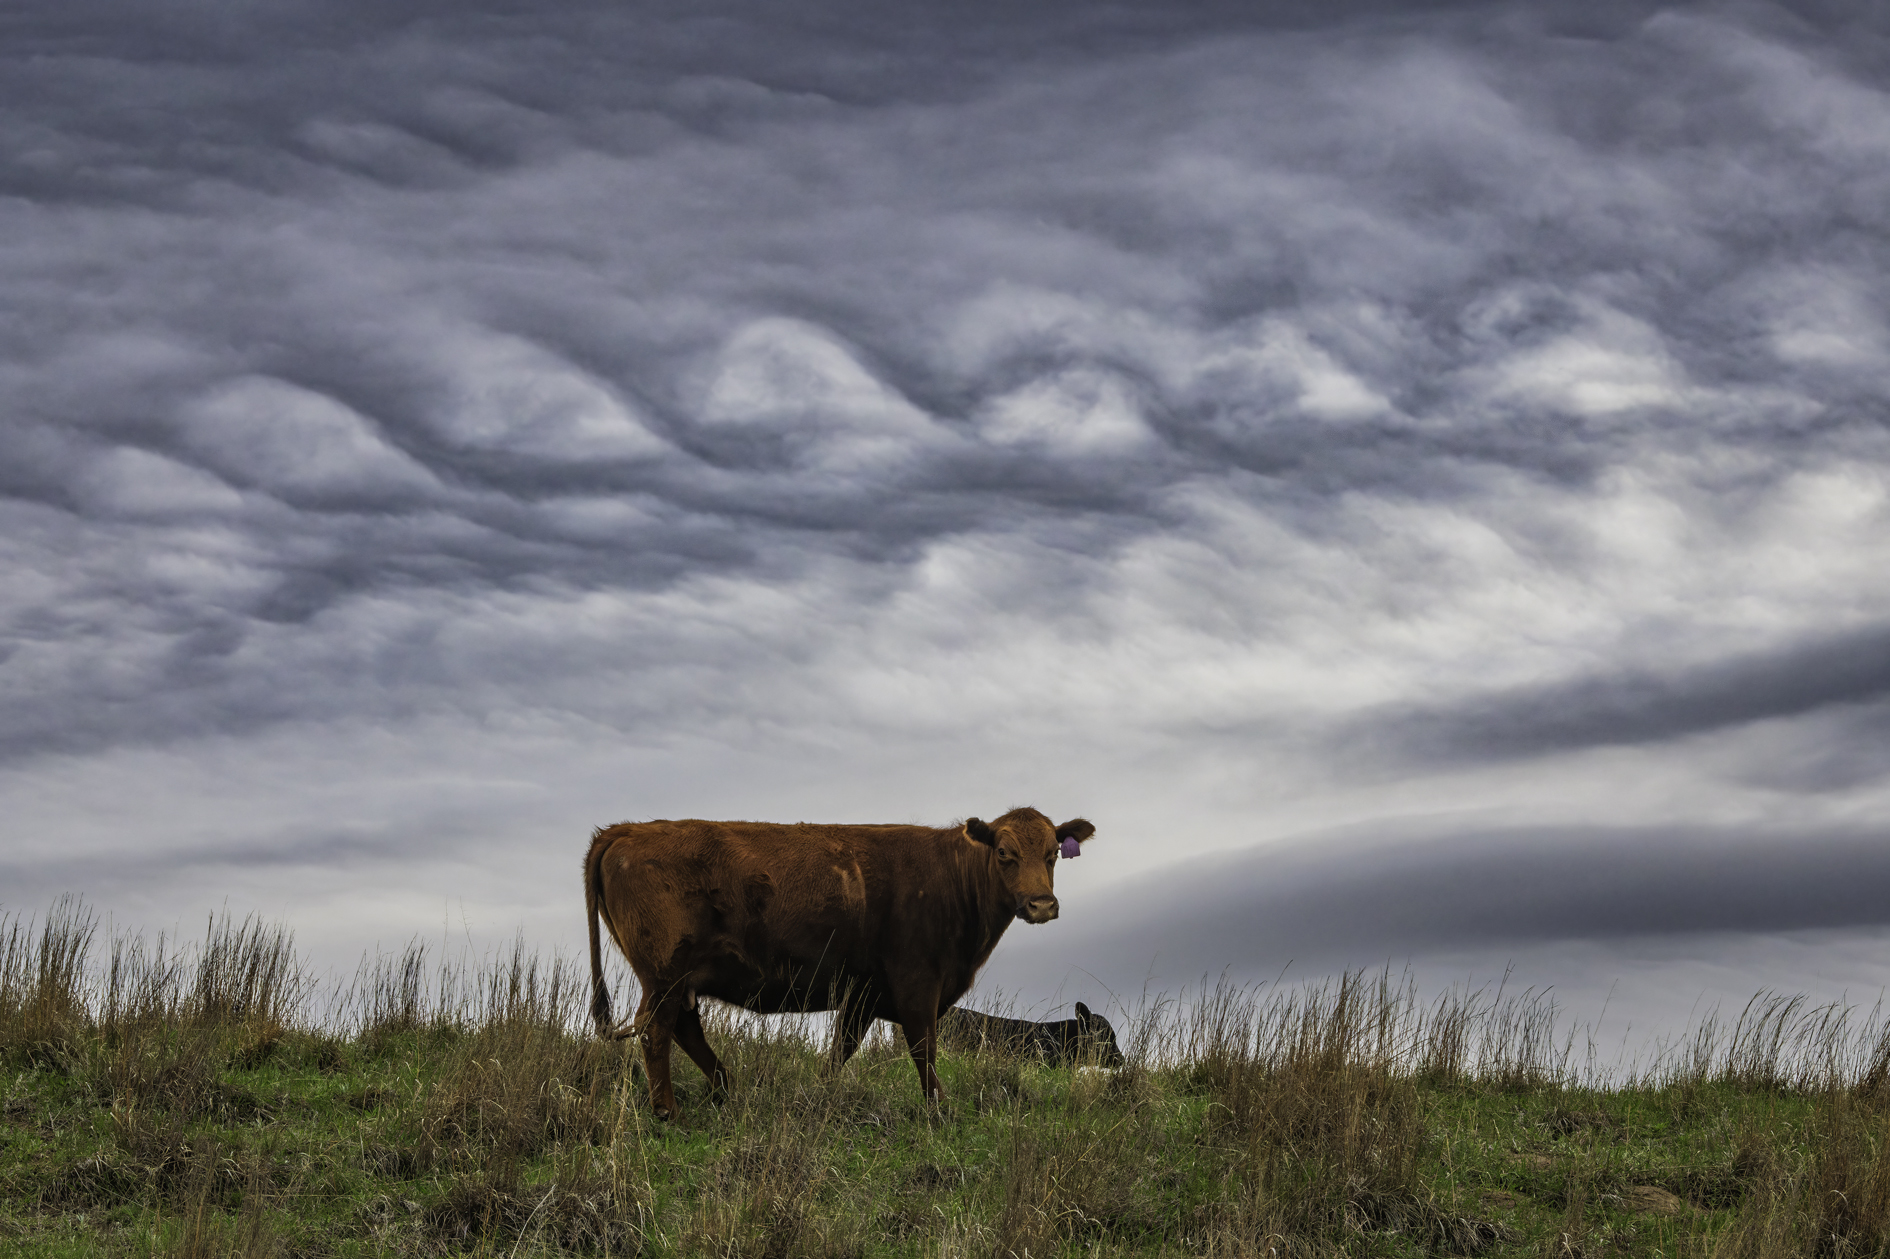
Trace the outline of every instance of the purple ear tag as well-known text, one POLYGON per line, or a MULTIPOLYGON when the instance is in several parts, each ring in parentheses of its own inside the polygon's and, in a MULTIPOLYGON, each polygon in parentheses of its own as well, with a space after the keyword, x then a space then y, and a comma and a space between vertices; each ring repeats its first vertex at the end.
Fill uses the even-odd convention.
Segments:
POLYGON ((1064 838, 1060 847, 1060 853, 1063 858, 1073 858, 1080 855, 1080 843, 1074 836, 1064 838))

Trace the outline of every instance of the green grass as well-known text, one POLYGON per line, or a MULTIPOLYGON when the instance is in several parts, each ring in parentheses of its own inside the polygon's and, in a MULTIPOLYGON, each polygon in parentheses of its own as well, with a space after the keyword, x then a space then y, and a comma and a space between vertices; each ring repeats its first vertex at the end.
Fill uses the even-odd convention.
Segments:
POLYGON ((632 1047, 600 1042, 572 1025, 586 1005, 577 974, 519 948, 487 966, 433 968, 421 949, 373 964, 325 1002, 304 982, 285 934, 253 923, 218 922, 190 949, 121 938, 95 966, 92 919, 65 903, 39 924, 0 919, 0 1255, 696 1255, 755 1259, 868 1255, 1858 1256, 1890 1254, 1890 1054, 1881 1021, 1779 999, 1758 1000, 1731 1029, 1708 1025, 1661 1061, 1608 1083, 1573 1066, 1575 1042, 1544 1003, 1454 992, 1428 1005, 1390 978, 1279 992, 1221 987, 1183 1009, 1156 1003, 1125 1028, 1123 1070, 1072 1072, 996 1056, 944 1058, 944 1108, 925 1107, 903 1048, 882 1032, 838 1075, 798 1022, 715 1015, 710 1030, 737 1083, 720 1103, 679 1053, 680 1121, 653 1121, 632 1047))

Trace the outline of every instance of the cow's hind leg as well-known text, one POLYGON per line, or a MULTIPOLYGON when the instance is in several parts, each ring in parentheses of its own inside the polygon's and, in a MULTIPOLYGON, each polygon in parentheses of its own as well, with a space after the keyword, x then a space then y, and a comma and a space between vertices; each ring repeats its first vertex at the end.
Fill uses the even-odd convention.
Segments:
POLYGON ((681 1010, 675 1022, 674 1033, 676 1040, 709 1080, 713 1097, 720 1098, 726 1095, 731 1083, 730 1075, 707 1041, 698 1010, 692 1005, 681 1010))
POLYGON ((678 1116, 671 1074, 671 1044, 682 1007, 679 1001, 647 1003, 645 1009, 640 1011, 637 1020, 639 1026, 653 1111, 659 1119, 672 1120, 678 1116))

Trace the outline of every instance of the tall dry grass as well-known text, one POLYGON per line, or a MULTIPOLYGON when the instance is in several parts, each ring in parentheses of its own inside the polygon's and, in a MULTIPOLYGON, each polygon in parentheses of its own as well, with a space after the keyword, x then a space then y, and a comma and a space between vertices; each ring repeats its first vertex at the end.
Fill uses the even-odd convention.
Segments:
MULTIPOLYGON (((77 1210, 117 1201, 153 1202, 185 1225, 175 1253, 272 1254, 303 1181, 267 1139, 277 1101, 232 1081, 279 1056, 326 1071, 404 1063, 408 1092, 365 1091, 351 1101, 350 1156, 371 1179, 428 1186, 423 1200, 381 1195, 362 1207, 361 1226, 384 1252, 640 1253, 851 1259, 895 1236, 928 1253, 998 1258, 1129 1249, 1240 1257, 1417 1252, 1475 1254, 1518 1243, 1483 1207, 1436 1180, 1441 1097, 1553 1099, 1549 1122, 1571 1133, 1605 1129, 1609 1094, 1632 1089, 1661 1098, 1680 1122, 1721 1091, 1811 1100, 1809 1130, 1788 1143, 1771 1131, 1740 1131, 1714 1192, 1737 1208, 1688 1254, 1834 1259, 1890 1253, 1890 1027, 1882 1013, 1763 994, 1727 1024, 1713 1016, 1645 1061, 1607 1069, 1543 994, 1454 989, 1425 1002, 1408 975, 1351 973, 1325 985, 1250 988, 1222 981, 1176 1001, 1150 1000, 1122 1019, 1123 1068, 1062 1077, 999 1051, 951 1062, 951 1102, 942 1113, 921 1102, 899 1037, 881 1029, 843 1073, 824 1068, 824 1044, 808 1021, 708 1010, 709 1031, 736 1083, 713 1107, 682 1061, 690 1124, 664 1129, 649 1118, 633 1046, 588 1034, 586 976, 561 958, 543 959, 521 942, 485 961, 436 959, 423 944, 365 962, 347 986, 318 1003, 287 932, 254 919, 213 918, 198 941, 115 935, 100 959, 96 917, 69 899, 41 919, 0 918, 0 1057, 15 1068, 64 1074, 109 1111, 109 1147, 64 1169, 43 1192, 47 1209, 77 1210), (997 1145, 974 1162, 957 1155, 967 1134, 996 1131, 997 1145)), ((1595 1202, 1618 1191, 1601 1159, 1567 1175, 1555 1254, 1598 1254, 1611 1245, 1591 1228, 1595 1202)))
POLYGON ((13 916, 0 917, 0 1052, 35 1062, 56 1062, 72 1049, 88 1023, 87 962, 97 920, 76 898, 66 897, 57 902, 42 923, 13 916))

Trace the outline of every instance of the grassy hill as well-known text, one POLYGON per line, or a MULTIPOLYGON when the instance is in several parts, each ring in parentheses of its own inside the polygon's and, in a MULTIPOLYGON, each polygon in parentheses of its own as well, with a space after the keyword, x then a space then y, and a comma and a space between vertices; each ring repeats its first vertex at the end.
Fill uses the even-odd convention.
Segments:
POLYGON ((945 1059, 946 1106, 928 1111, 900 1045, 883 1034, 835 1076, 797 1021, 717 1016, 710 1033, 737 1076, 732 1097, 710 1103, 698 1072, 677 1054, 683 1119, 660 1125, 650 1118, 633 1049, 585 1035, 581 975, 520 948, 486 965, 436 967, 421 949, 370 964, 339 994, 313 992, 284 933, 257 923, 217 922, 189 949, 133 938, 102 941, 85 911, 66 903, 40 922, 0 921, 0 1253, 42 1255, 696 1255, 726 1257, 1161 1255, 1865 1256, 1890 1254, 1890 1042, 1878 1020, 1762 998, 1731 1028, 1708 1024, 1660 1060, 1603 1085, 1548 1005, 1455 992, 1427 1004, 1389 977, 1274 993, 1220 988, 1184 1009, 1156 1003, 1122 1033, 1129 1064, 1116 1072, 1058 1070, 996 1056, 945 1059))

